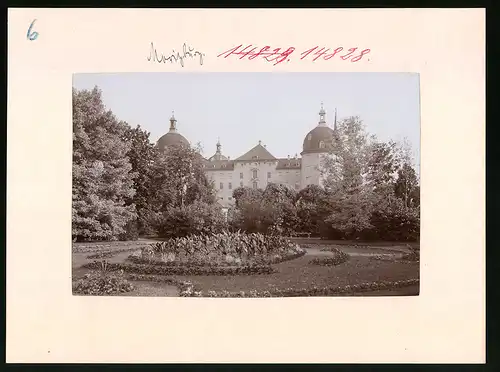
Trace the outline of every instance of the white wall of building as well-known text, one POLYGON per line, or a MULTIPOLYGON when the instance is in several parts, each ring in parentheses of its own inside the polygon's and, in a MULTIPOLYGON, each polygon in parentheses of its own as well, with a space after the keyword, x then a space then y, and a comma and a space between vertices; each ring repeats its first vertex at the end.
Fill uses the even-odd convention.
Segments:
POLYGON ((302 155, 301 172, 301 188, 304 188, 309 185, 314 184, 319 185, 320 181, 320 171, 321 153, 310 153, 302 155))
POLYGON ((232 196, 233 191, 238 187, 243 186, 251 188, 255 186, 261 189, 265 189, 268 183, 275 183, 285 185, 297 190, 297 191, 311 184, 321 185, 320 172, 320 163, 322 158, 322 154, 315 153, 313 154, 303 154, 301 161, 301 168, 292 168, 288 169, 284 168, 277 169, 278 161, 263 160, 234 162, 234 170, 211 170, 207 169, 206 172, 208 179, 213 181, 219 202, 223 207, 227 208, 234 204, 234 200, 232 196))

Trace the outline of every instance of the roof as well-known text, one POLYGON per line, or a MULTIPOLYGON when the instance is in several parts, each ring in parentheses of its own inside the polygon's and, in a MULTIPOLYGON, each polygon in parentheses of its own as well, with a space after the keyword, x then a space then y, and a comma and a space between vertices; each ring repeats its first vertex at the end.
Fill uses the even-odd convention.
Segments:
POLYGON ((234 161, 232 160, 212 160, 210 161, 205 161, 203 164, 204 170, 209 171, 233 171, 234 169, 234 161))
POLYGON ((266 160, 277 160, 266 148, 259 143, 259 144, 235 160, 236 161, 245 161, 266 160))
POLYGON ((157 141, 157 145, 160 150, 165 150, 165 147, 181 144, 185 145, 189 145, 189 143, 185 137, 180 134, 176 132, 169 132, 164 135, 157 141))
POLYGON ((278 158, 278 163, 276 169, 300 169, 301 167, 301 159, 299 158, 280 158, 279 160, 278 158))
POLYGON ((215 153, 215 154, 211 156, 208 160, 212 162, 213 161, 221 161, 228 160, 228 157, 225 156, 220 153, 215 153))
POLYGON ((303 142, 303 152, 300 154, 309 153, 324 152, 328 152, 328 148, 331 146, 334 136, 334 130, 326 125, 318 125, 307 134, 303 142), (320 144, 323 143, 324 147, 320 144))

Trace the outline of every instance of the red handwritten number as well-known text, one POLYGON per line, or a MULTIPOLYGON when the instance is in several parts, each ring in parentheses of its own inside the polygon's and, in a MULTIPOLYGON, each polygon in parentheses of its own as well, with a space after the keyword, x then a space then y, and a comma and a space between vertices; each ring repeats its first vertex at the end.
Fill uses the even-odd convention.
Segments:
POLYGON ((217 57, 225 56, 223 57, 226 58, 230 56, 232 54, 237 54, 236 51, 237 50, 241 47, 242 47, 242 44, 240 44, 240 45, 233 48, 218 55, 217 57))
POLYGON ((312 52, 319 47, 317 46, 301 53, 302 57, 299 59, 303 60, 305 58, 312 52))
POLYGON ((276 55, 276 56, 278 55, 281 48, 275 48, 277 49, 273 49, 271 53, 268 53, 268 56, 263 59, 267 60, 265 61, 272 62, 278 58, 278 57, 273 58, 275 59, 270 59, 268 58, 276 55))
POLYGON ((370 49, 366 49, 362 51, 361 51, 359 55, 352 58, 351 61, 352 62, 356 62, 362 59, 362 57, 370 52, 370 49))
POLYGON ((275 65, 282 62, 286 60, 288 60, 289 55, 296 49, 293 47, 291 47, 286 50, 287 51, 282 52, 279 59, 277 57, 276 59, 276 63, 273 65, 275 65))
MULTIPOLYGON (((216 57, 221 57, 226 58, 233 54, 240 56, 240 60, 246 58, 247 56, 250 61, 258 57, 263 57, 268 62, 272 62, 276 65, 285 61, 289 61, 289 56, 295 51, 295 47, 290 47, 284 51, 280 48, 271 49, 271 46, 265 46, 259 50, 251 44, 240 50, 243 44, 241 44, 220 54, 216 57)), ((318 50, 318 45, 312 48, 301 53, 301 60, 307 58, 310 54, 314 52, 313 62, 322 57, 324 60, 328 60, 334 57, 342 51, 343 51, 343 47, 338 47, 332 52, 334 53, 327 54, 331 49, 323 47, 318 50)), ((358 50, 358 46, 354 48, 349 48, 347 53, 339 57, 343 60, 348 60, 349 58, 351 62, 356 62, 361 60, 366 54, 370 53, 371 49, 365 49, 361 51, 359 55, 352 57, 353 53, 358 50)))
POLYGON ((246 47, 239 53, 237 54, 241 55, 240 60, 244 58, 250 54, 258 48, 256 47, 255 47, 251 49, 244 53, 244 52, 246 49, 251 47, 253 45, 249 45, 246 47))
POLYGON ((354 53, 356 49, 358 49, 356 46, 355 48, 351 48, 347 50, 350 52, 345 55, 340 57, 342 60, 346 60, 350 55, 354 53))
POLYGON ((322 48, 318 51, 315 53, 313 54, 316 55, 318 56, 312 60, 315 61, 321 57, 322 55, 326 54, 327 51, 329 51, 329 49, 324 50, 326 49, 324 47, 322 48))
POLYGON ((266 47, 261 48, 261 50, 257 53, 252 54, 248 59, 251 60, 255 59, 257 57, 262 55, 265 51, 270 49, 270 47, 268 46, 264 46, 266 47))
POLYGON ((337 48, 336 48, 332 54, 326 55, 325 54, 324 60, 328 60, 335 56, 335 55, 343 50, 343 47, 339 47, 337 48))

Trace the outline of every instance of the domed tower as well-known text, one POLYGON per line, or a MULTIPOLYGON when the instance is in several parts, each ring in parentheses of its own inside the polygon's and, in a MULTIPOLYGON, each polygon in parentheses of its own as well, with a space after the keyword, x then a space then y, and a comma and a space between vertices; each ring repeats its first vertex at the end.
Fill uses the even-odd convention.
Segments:
POLYGON ((158 140, 157 145, 161 151, 165 151, 168 147, 178 145, 190 146, 188 140, 177 131, 176 125, 177 119, 176 121, 173 111, 170 120, 170 127, 169 131, 158 140))
POLYGON ((221 148, 220 139, 218 139, 216 146, 216 153, 207 160, 212 161, 210 162, 215 161, 228 160, 228 158, 226 156, 222 155, 221 148))
MULTIPOLYGON (((322 183, 320 167, 324 156, 330 151, 334 137, 334 130, 328 126, 325 119, 326 113, 322 103, 319 113, 319 121, 316 127, 307 134, 303 142, 303 150, 301 153, 302 158, 301 167, 301 188, 303 188, 310 184, 321 185, 322 183)), ((334 126, 336 126, 336 111, 335 114, 335 122, 334 126)))

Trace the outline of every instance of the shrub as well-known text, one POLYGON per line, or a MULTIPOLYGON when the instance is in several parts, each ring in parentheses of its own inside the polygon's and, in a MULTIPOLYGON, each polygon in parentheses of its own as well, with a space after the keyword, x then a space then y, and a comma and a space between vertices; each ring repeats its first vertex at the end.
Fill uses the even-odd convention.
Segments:
POLYGON ((138 221, 136 220, 132 220, 127 223, 127 224, 124 229, 126 230, 123 233, 118 236, 118 240, 123 241, 133 241, 138 240, 139 236, 138 225, 138 221))
POLYGON ((225 217, 219 204, 209 204, 198 201, 187 206, 175 208, 170 208, 165 212, 160 220, 158 228, 158 234, 162 237, 183 237, 195 234, 209 234, 221 232, 225 227, 225 217))
POLYGON ((330 257, 318 257, 313 259, 309 261, 310 264, 324 266, 335 266, 345 262, 349 259, 350 256, 344 252, 332 247, 331 248, 327 249, 333 253, 334 254, 330 257))
POLYGON ((128 292, 134 289, 133 285, 126 280, 123 276, 123 272, 118 273, 105 271, 94 271, 90 273, 87 273, 83 278, 78 280, 73 287, 73 294, 92 295, 109 295, 128 292))

